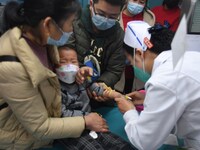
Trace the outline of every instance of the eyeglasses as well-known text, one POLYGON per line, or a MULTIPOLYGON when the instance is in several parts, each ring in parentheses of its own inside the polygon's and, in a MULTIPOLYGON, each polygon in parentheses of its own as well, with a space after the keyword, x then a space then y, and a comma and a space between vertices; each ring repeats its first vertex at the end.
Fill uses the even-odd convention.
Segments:
POLYGON ((56 27, 59 32, 63 34, 64 32, 58 24, 53 20, 52 21, 53 23, 56 27))
POLYGON ((101 11, 103 12, 98 12, 95 10, 94 3, 93 6, 94 14, 97 15, 104 17, 108 19, 113 19, 117 21, 121 20, 120 19, 120 15, 119 14, 113 15, 108 15, 104 13, 106 12, 101 11))

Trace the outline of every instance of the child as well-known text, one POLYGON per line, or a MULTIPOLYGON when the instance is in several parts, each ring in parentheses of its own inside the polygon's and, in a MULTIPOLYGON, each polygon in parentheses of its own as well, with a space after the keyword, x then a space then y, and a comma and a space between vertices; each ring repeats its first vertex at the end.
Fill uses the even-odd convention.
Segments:
MULTIPOLYGON (((60 81, 62 97, 62 116, 64 117, 79 116, 84 116, 90 113, 91 109, 89 103, 90 100, 87 93, 87 88, 98 95, 100 95, 104 94, 111 97, 122 96, 120 93, 116 92, 105 85, 100 86, 99 84, 95 83, 90 84, 91 80, 87 80, 82 84, 77 84, 75 81, 76 75, 79 70, 79 65, 77 57, 77 54, 75 50, 74 50, 64 46, 59 48, 60 62, 59 66, 56 69, 57 74, 60 81)), ((65 139, 67 140, 64 140, 66 146, 67 144, 69 149, 73 149, 78 144, 83 144, 87 142, 91 142, 90 147, 92 149, 133 149, 128 143, 124 141, 119 137, 115 135, 110 132, 103 132, 97 133, 93 131, 89 131, 85 130, 80 138, 65 139), (95 139, 97 140, 92 140, 95 139)), ((86 71, 90 69, 89 67, 82 67, 81 69, 86 71)))
MULTIPOLYGON (((60 62, 59 66, 56 70, 57 74, 60 81, 62 98, 62 115, 63 117, 82 116, 88 114, 91 110, 89 103, 89 98, 87 94, 87 90, 86 89, 89 84, 88 80, 84 82, 85 83, 80 85, 75 82, 75 76, 79 69, 79 64, 77 59, 77 55, 75 50, 65 47, 61 47, 59 48, 60 62)), ((97 94, 97 95, 101 95, 103 92, 103 88, 97 84, 93 83, 95 84, 92 84, 90 89, 94 89, 97 94)), ((86 67, 84 67, 84 69, 89 69, 86 67)))
MULTIPOLYGON (((100 85, 96 83, 91 83, 90 77, 88 77, 86 81, 82 84, 78 85, 75 81, 75 76, 79 69, 79 63, 78 63, 76 51, 67 47, 60 47, 59 50, 60 59, 60 63, 58 67, 56 69, 57 74, 60 81, 62 98, 62 116, 65 117, 80 116, 88 114, 91 110, 89 103, 90 100, 87 93, 87 89, 88 87, 91 92, 95 92, 98 96, 103 96, 103 95, 110 98, 111 99, 122 96, 120 93, 116 92, 104 84, 100 85)), ((88 67, 84 67, 81 69, 87 70, 90 68, 88 67)))

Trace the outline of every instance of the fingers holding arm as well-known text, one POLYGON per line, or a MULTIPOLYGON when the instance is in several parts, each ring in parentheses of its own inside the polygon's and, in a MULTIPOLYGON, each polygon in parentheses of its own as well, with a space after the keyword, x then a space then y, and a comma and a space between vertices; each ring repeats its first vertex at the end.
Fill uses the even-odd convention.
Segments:
POLYGON ((125 97, 121 97, 119 98, 115 98, 115 100, 118 106, 119 110, 123 113, 124 113, 130 110, 135 109, 135 107, 132 101, 127 100, 125 97))

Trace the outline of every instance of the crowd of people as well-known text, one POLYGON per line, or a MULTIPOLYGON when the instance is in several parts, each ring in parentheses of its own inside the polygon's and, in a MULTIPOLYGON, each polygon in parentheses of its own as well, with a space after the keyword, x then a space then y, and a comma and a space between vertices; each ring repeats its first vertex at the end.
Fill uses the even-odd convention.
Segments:
MULTIPOLYGON (((65 149, 74 150, 84 149, 89 150, 130 150, 134 149, 145 150, 155 150, 162 146, 169 135, 173 134, 184 140, 184 148, 200 150, 200 137, 199 116, 200 96, 197 91, 200 87, 200 72, 197 66, 200 61, 200 55, 198 51, 186 51, 174 67, 173 62, 172 42, 179 25, 181 12, 181 0, 164 0, 162 5, 149 9, 147 0, 91 0, 88 6, 83 10, 77 0, 26 0, 22 2, 12 1, 7 3, 2 12, 3 29, 1 27, 0 48, 0 149, 20 150, 25 149, 39 149, 57 143, 61 144, 65 149), (111 109, 117 107, 125 122, 124 128, 129 141, 111 131, 104 116, 96 112, 97 109, 107 106, 111 109), (125 75, 125 86, 122 91, 117 91, 116 84, 125 75), (131 84, 130 89, 126 89, 127 84, 131 84)), ((118 124, 117 118, 114 123, 118 124)))

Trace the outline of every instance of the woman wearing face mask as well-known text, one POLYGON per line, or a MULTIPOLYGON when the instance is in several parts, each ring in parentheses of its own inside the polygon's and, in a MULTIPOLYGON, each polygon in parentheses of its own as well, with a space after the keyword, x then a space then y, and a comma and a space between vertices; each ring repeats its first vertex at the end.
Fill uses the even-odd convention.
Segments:
POLYGON ((152 9, 152 11, 155 15, 156 19, 156 23, 159 23, 167 27, 174 32, 177 30, 179 24, 181 12, 179 7, 180 1, 181 0, 164 0, 162 6, 157 6, 152 9))
MULTIPOLYGON (((126 4, 121 14, 120 19, 120 24, 123 29, 126 30, 127 24, 130 21, 138 20, 142 20, 146 22, 151 26, 154 25, 155 21, 155 17, 153 13, 147 8, 147 0, 127 0, 126 3, 126 4)), ((117 86, 122 86, 120 85, 124 84, 124 92, 127 93, 131 92, 133 89, 136 90, 142 89, 144 87, 144 83, 130 75, 130 74, 128 73, 132 71, 132 67, 128 64, 127 63, 124 74, 125 77, 122 76, 120 81, 119 81, 117 86), (121 82, 121 80, 122 82, 124 77, 125 83, 121 82)))
POLYGON ((85 128, 99 132, 103 132, 107 131, 107 126, 101 117, 97 113, 92 113, 86 116, 60 118, 61 116, 61 97, 59 84, 56 75, 53 71, 53 65, 59 63, 59 58, 57 50, 55 46, 59 46, 66 43, 72 30, 72 23, 77 14, 80 9, 79 3, 75 0, 26 0, 21 4, 12 1, 6 5, 4 12, 5 33, 1 36, 0 41, 1 48, 0 55, 0 124, 0 149, 36 149, 51 143, 55 139, 74 137, 79 137, 85 128))
POLYGON ((154 25, 155 21, 155 17, 153 13, 147 8, 147 0, 127 0, 126 4, 122 12, 121 17, 120 23, 122 28, 125 30, 127 26, 127 23, 130 21, 138 20, 142 20, 146 22, 151 26, 154 25))

